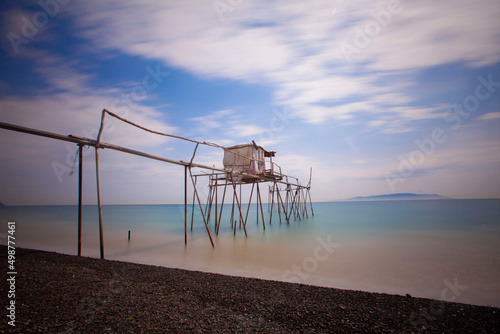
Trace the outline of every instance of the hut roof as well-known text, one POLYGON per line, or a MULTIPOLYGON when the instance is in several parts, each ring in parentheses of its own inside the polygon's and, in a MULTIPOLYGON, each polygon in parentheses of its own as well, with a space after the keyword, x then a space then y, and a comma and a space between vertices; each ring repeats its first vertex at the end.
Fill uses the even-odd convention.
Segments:
POLYGON ((254 146, 255 147, 264 151, 264 156, 267 157, 274 157, 276 152, 274 151, 268 151, 261 146, 257 145, 253 140, 251 143, 240 144, 228 147, 225 148, 228 150, 237 149, 246 147, 250 146, 254 146))

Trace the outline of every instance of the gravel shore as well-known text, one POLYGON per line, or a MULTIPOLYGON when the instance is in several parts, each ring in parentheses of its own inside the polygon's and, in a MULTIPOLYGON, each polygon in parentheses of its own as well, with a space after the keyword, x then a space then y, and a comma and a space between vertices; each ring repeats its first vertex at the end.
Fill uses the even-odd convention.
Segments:
MULTIPOLYGON (((16 249, 15 306, 15 327, 8 324, 7 309, 3 308, 1 332, 16 333, 205 333, 443 333, 497 333, 500 328, 500 309, 402 296, 335 289, 272 281, 236 277, 114 261, 102 260, 27 249, 16 249)), ((7 297, 10 286, 7 281, 7 247, 0 246, 3 260, 1 294, 4 307, 12 300, 7 297)))

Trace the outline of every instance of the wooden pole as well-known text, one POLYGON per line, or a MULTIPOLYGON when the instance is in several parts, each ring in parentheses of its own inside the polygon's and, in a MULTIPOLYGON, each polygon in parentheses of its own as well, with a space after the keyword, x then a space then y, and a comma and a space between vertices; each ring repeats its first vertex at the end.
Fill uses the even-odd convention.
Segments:
MULTIPOLYGON (((194 217, 195 198, 195 194, 193 191, 192 211, 191 218, 191 232, 193 231, 194 217)), ((194 187, 196 187, 197 178, 195 175, 195 178, 194 187)), ((191 177, 192 179, 192 176, 191 177)))
POLYGON ((279 186, 277 186, 277 192, 278 210, 280 221, 280 225, 282 221, 281 218, 281 211, 282 209, 284 214, 286 219, 286 215, 284 207, 283 200, 281 196, 281 194, 279 186), (281 207, 280 207, 279 203, 280 204, 281 202, 281 207))
POLYGON ((280 224, 282 223, 281 215, 280 200, 279 202, 280 191, 279 187, 276 182, 275 184, 276 192, 276 199, 278 212, 280 224))
POLYGON ((267 211, 270 212, 271 200, 271 187, 269 184, 268 188, 269 187, 268 199, 267 206, 267 211))
POLYGON ((273 211, 274 201, 274 183, 273 181, 272 191, 271 190, 271 186, 269 186, 269 192, 271 196, 270 195, 270 199, 268 196, 268 209, 270 206, 270 223, 271 225, 273 211), (272 196, 271 194, 272 193, 272 196), (270 202, 272 203, 269 203, 270 202))
POLYGON ((104 260, 104 251, 103 230, 103 229, 102 206, 101 201, 100 180, 99 163, 99 156, 98 149, 96 146, 95 150, 96 168, 97 195, 98 204, 99 222, 99 228, 100 250, 100 258, 104 260))
MULTIPOLYGON (((258 193, 256 196, 256 222, 258 226, 259 218, 259 208, 258 193)), ((258 188, 258 184, 257 182, 257 186, 258 188)))
POLYGON ((187 183, 187 171, 188 167, 186 166, 185 165, 185 169, 184 178, 185 176, 184 185, 184 221, 185 239, 185 245, 187 245, 187 198, 188 194, 187 193, 187 188, 188 184, 187 183))
POLYGON ((264 231, 265 229, 265 223, 263 211, 262 206, 262 201, 259 187, 259 183, 257 183, 257 193, 258 203, 260 207, 262 222, 264 231))
MULTIPOLYGON (((245 221, 243 219, 241 210, 241 206, 237 196, 237 193, 236 186, 233 182, 234 193, 236 200, 237 205, 239 210, 240 222, 244 223, 243 224, 244 232, 245 232, 245 236, 247 236, 246 225, 245 221)), ((236 232, 236 219, 235 222, 235 228, 234 235, 236 232)), ((241 189, 241 184, 240 186, 240 191, 241 189)))
POLYGON ((214 229, 217 229, 218 217, 218 182, 217 177, 216 175, 215 182, 215 216, 214 229))
MULTIPOLYGON (((234 212, 235 198, 236 194, 234 191, 233 196, 232 203, 231 220, 231 225, 233 228, 233 219, 235 223, 234 229, 235 227, 236 229, 236 220, 234 220, 234 212)), ((233 182, 233 186, 234 188, 234 184, 233 182)))
POLYGON ((220 211, 219 216, 217 227, 217 233, 219 232, 221 219, 222 218, 222 214, 224 205, 225 197, 227 185, 227 180, 226 178, 225 182, 223 194, 222 198, 221 207, 220 211))
POLYGON ((304 188, 302 188, 301 191, 302 196, 303 200, 303 211, 305 214, 306 218, 308 218, 307 205, 307 199, 304 193, 304 188))
MULTIPOLYGON (((240 184, 239 187, 239 198, 242 199, 242 184, 240 184)), ((241 211, 241 206, 239 207, 240 213, 240 227, 241 229, 242 220, 243 222, 241 211)), ((238 198, 237 199, 238 201, 238 198)))
POLYGON ((312 216, 314 216, 314 212, 313 210, 311 197, 310 192, 310 188, 308 188, 307 191, 307 193, 309 197, 310 205, 312 216))
POLYGON ((83 152, 83 146, 82 144, 78 144, 79 150, 79 176, 78 187, 79 191, 78 200, 78 256, 81 256, 82 231, 82 201, 83 203, 82 196, 82 165, 83 155, 82 150, 83 152))
POLYGON ((252 183, 252 187, 249 200, 248 204, 247 209, 245 220, 245 224, 247 221, 248 215, 250 207, 252 197, 255 184, 256 183, 252 183))
POLYGON ((294 215, 294 219, 297 219, 297 214, 300 221, 301 220, 300 215, 298 212, 297 202, 298 202, 297 198, 299 190, 299 188, 297 188, 294 195, 291 196, 293 196, 291 206, 291 213, 292 211, 294 215))
POLYGON ((290 216, 288 212, 289 206, 288 201, 290 189, 289 190, 290 186, 288 185, 287 184, 286 190, 286 194, 284 210, 285 215, 287 222, 288 225, 289 221, 290 216))
POLYGON ((193 184, 194 192, 198 201, 200 209, 206 228, 207 232, 209 236, 212 247, 214 247, 214 245, 207 221, 201 203, 196 187, 191 171, 191 168, 189 168, 189 170, 191 178, 193 184))
POLYGON ((207 197, 207 202, 205 208, 205 213, 207 218, 207 222, 211 221, 210 220, 212 206, 213 202, 214 192, 215 190, 213 186, 213 181, 210 176, 209 179, 209 193, 207 197))

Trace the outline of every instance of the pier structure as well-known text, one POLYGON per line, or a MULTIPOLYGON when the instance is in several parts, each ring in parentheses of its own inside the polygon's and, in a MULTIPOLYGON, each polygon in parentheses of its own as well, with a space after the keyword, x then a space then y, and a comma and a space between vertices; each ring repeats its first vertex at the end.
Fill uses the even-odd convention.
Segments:
POLYGON ((103 108, 101 116, 100 128, 96 140, 73 135, 64 135, 2 122, 0 122, 0 128, 74 143, 78 146, 79 175, 78 182, 78 255, 81 255, 82 227, 82 207, 83 203, 82 188, 82 169, 83 161, 82 148, 86 146, 95 148, 96 179, 99 222, 100 256, 104 259, 104 244, 101 189, 100 181, 99 150, 109 149, 184 167, 184 221, 185 245, 188 239, 188 202, 189 182, 192 186, 191 221, 191 231, 193 230, 195 206, 199 208, 211 245, 214 246, 211 230, 218 235, 221 223, 223 210, 231 210, 230 223, 235 235, 239 225, 247 237, 246 225, 252 200, 256 203, 257 223, 261 222, 265 230, 266 223, 271 224, 274 216, 281 222, 289 223, 291 219, 301 220, 309 216, 308 205, 310 209, 310 214, 314 215, 310 191, 312 171, 307 185, 302 185, 297 178, 282 173, 281 168, 272 160, 276 152, 266 150, 254 142, 228 147, 209 142, 203 142, 170 134, 158 132, 138 125, 103 108), (101 140, 106 114, 147 132, 194 143, 195 145, 190 161, 175 160, 100 141, 101 140), (206 145, 224 150, 223 167, 210 166, 194 162, 199 145, 206 145), (208 191, 206 203, 201 202, 198 178, 208 178, 208 191), (266 215, 264 211, 260 185, 264 183, 268 184, 268 209, 266 215), (249 199, 243 204, 242 187, 251 187, 249 199), (209 223, 213 216, 214 222, 212 230, 209 223))
MULTIPOLYGON (((290 223, 290 219, 301 220, 309 217, 309 213, 314 216, 310 192, 310 181, 305 185, 301 185, 297 178, 281 173, 281 167, 278 172, 267 170, 256 178, 249 178, 242 175, 235 176, 231 170, 227 168, 225 173, 217 172, 194 175, 195 179, 202 177, 208 177, 208 194, 204 210, 207 222, 214 216, 214 228, 215 234, 219 232, 223 212, 226 201, 230 207, 226 210, 231 210, 230 222, 235 234, 238 226, 243 228, 245 234, 251 204, 255 202, 257 224, 261 223, 264 230, 267 224, 272 224, 274 213, 275 221, 290 223), (267 211, 263 210, 261 188, 268 191, 267 211), (241 191, 242 187, 250 187, 248 199, 246 202, 241 191), (263 183, 267 184, 268 188, 259 186, 263 183)), ((191 229, 193 225, 193 213, 191 219, 191 229)), ((192 213, 194 211, 194 199, 192 213)))

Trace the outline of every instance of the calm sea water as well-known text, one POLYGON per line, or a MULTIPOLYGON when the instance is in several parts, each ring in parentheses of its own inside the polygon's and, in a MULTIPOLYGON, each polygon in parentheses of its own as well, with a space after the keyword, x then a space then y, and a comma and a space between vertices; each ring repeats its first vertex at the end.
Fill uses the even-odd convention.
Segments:
MULTIPOLYGON (((313 203, 314 215, 306 219, 280 223, 278 213, 274 211, 271 225, 265 204, 266 229, 256 219, 256 207, 251 205, 247 227, 248 237, 240 228, 233 234, 230 221, 230 207, 225 206, 219 234, 215 235, 213 215, 210 223, 210 229, 216 246, 212 248, 199 209, 195 209, 193 231, 190 230, 191 216, 188 220, 188 245, 184 246, 184 205, 113 205, 103 207, 105 258, 110 259, 203 271, 332 287, 397 294, 410 294, 414 296, 482 305, 500 306, 500 200, 419 200, 415 201, 390 201, 313 203), (131 241, 127 239, 131 230, 131 241)), ((77 206, 25 206, 21 207, 0 207, 0 216, 3 226, 0 231, 0 243, 6 244, 7 221, 16 221, 16 246, 72 254, 77 254, 77 206)), ((97 206, 85 206, 83 212, 82 256, 99 257, 99 235, 97 206)))

